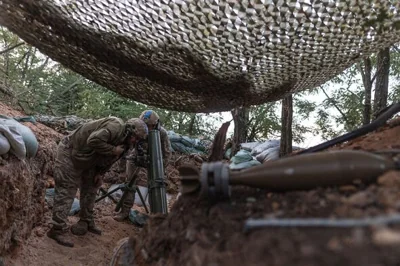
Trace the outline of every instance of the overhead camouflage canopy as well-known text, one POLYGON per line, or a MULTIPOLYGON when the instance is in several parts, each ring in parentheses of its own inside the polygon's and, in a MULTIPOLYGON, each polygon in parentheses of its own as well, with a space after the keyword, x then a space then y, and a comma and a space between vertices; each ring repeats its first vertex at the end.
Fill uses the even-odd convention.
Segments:
POLYGON ((283 98, 285 94, 315 87, 327 81, 364 56, 400 41, 400 0, 270 0, 250 1, 196 0, 190 1, 142 0, 0 0, 0 23, 55 60, 88 78, 122 95, 143 103, 173 110, 197 112, 225 111, 234 107, 254 105, 283 98))

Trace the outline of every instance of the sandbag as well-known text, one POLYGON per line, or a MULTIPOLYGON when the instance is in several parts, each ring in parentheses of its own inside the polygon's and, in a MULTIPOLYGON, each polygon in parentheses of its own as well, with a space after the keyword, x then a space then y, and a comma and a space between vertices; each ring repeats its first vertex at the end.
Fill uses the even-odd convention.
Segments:
POLYGON ((176 151, 177 151, 181 153, 188 154, 204 154, 203 152, 194 148, 185 146, 185 145, 179 142, 171 142, 171 145, 175 152, 176 151))
POLYGON ((168 138, 170 139, 170 142, 180 142, 181 138, 181 136, 177 134, 173 131, 167 131, 168 138))
POLYGON ((181 141, 181 143, 188 147, 194 147, 196 144, 196 140, 186 136, 182 136, 181 141))
POLYGON ((3 155, 8 153, 11 147, 9 142, 7 138, 2 134, 0 132, 0 155, 3 155))
POLYGON ((29 158, 34 157, 36 154, 38 150, 39 145, 36 137, 29 127, 26 126, 13 119, 0 119, 0 124, 16 127, 18 131, 22 137, 23 140, 25 145, 25 156, 29 158))
POLYGON ((253 158, 250 153, 249 151, 244 150, 240 150, 236 155, 231 158, 231 162, 234 164, 237 164, 250 161, 254 159, 253 158))
POLYGON ((279 159, 279 157, 280 147, 275 147, 277 148, 272 148, 268 150, 270 151, 267 155, 263 160, 262 162, 264 163, 265 162, 279 159))
POLYGON ((260 142, 256 141, 258 142, 254 142, 242 143, 240 144, 240 148, 248 151, 251 151, 256 147, 262 143, 263 142, 260 142))
POLYGON ((7 139, 10 145, 10 152, 12 153, 20 159, 24 159, 26 156, 26 149, 25 144, 22 137, 20 133, 16 127, 11 125, 5 125, 0 123, 0 133, 2 133, 7 139))
POLYGON ((263 162, 267 156, 271 153, 272 153, 277 150, 278 152, 278 157, 279 155, 280 146, 274 146, 276 147, 272 147, 265 150, 256 156, 256 158, 259 162, 263 162))
POLYGON ((69 213, 69 216, 72 216, 76 214, 80 211, 80 201, 76 198, 75 197, 69 213))
MULTIPOLYGON (((53 188, 47 188, 45 192, 45 201, 46 201, 49 208, 53 208, 54 203, 55 189, 53 188)), ((74 198, 74 200, 71 206, 71 208, 68 215, 71 216, 75 215, 76 214, 80 211, 80 203, 78 199, 76 198, 74 198)))
POLYGON ((224 158, 228 160, 229 160, 231 156, 231 152, 232 150, 233 149, 229 148, 225 151, 224 156, 224 158))
POLYGON ((236 164, 235 163, 231 163, 229 166, 229 168, 233 170, 237 170, 244 169, 259 165, 261 164, 260 162, 254 159, 253 160, 240 163, 236 164))
POLYGON ((258 145, 251 151, 251 155, 255 156, 270 148, 280 146, 280 140, 270 140, 258 145))
POLYGON ((198 154, 201 153, 205 153, 207 149, 212 142, 206 140, 202 140, 188 137, 189 136, 183 136, 174 132, 175 131, 167 131, 168 137, 170 141, 172 150, 177 151, 188 154, 194 153, 198 154))

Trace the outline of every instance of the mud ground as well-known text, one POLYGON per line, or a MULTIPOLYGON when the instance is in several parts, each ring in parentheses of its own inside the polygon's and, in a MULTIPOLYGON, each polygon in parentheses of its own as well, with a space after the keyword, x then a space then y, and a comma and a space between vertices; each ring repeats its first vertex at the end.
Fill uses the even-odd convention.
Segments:
MULTIPOLYGON (((104 231, 101 236, 89 233, 84 236, 75 236, 69 233, 75 244, 73 248, 66 247, 59 245, 53 240, 47 237, 46 234, 50 227, 49 223, 51 212, 47 211, 41 225, 35 228, 31 236, 24 245, 20 246, 5 258, 5 265, 23 266, 28 265, 37 266, 41 265, 46 266, 64 266, 69 265, 73 266, 84 265, 105 265, 109 264, 115 244, 119 240, 130 234, 136 234, 141 229, 127 222, 119 223, 112 218, 113 209, 116 205, 103 203, 96 206, 96 224, 104 231)), ((79 218, 75 216, 69 217, 70 224, 77 222, 79 218)))

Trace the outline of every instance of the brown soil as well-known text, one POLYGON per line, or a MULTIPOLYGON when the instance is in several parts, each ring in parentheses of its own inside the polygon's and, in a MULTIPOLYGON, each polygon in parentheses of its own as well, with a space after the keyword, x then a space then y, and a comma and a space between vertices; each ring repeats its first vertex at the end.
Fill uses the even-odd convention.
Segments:
MULTIPOLYGON (((211 204, 194 196, 181 196, 173 207, 169 216, 165 219, 152 219, 148 225, 137 240, 138 260, 147 265, 308 265, 398 265, 400 258, 400 226, 388 228, 357 228, 349 229, 327 228, 267 228, 247 233, 243 233, 243 225, 246 218, 277 217, 281 218, 306 217, 362 217, 397 212, 400 208, 400 172, 393 171, 381 176, 377 183, 366 186, 361 184, 332 188, 321 188, 308 191, 278 193, 243 187, 235 187, 230 201, 211 204)), ((400 147, 400 118, 378 131, 341 145, 332 149, 360 149, 369 150, 392 149, 400 147)))
MULTIPOLYGON (((21 243, 24 239, 30 235, 32 229, 42 218, 44 211, 44 193, 48 177, 52 175, 52 168, 55 148, 60 137, 60 134, 40 124, 23 123, 27 126, 35 133, 39 143, 39 149, 35 158, 28 159, 21 161, 12 155, 0 157, 0 255, 8 250, 21 243)), ((10 108, 0 102, 0 114, 11 116, 23 116, 23 114, 10 108)))
MULTIPOLYGON (((136 234, 140 229, 127 222, 119 223, 112 218, 113 209, 115 205, 102 202, 96 206, 95 211, 97 225, 103 230, 103 234, 100 236, 89 233, 81 237, 70 235, 75 244, 73 248, 66 247, 56 244, 56 242, 45 235, 49 228, 49 224, 51 212, 47 211, 41 225, 35 228, 34 232, 24 245, 17 249, 11 254, 7 255, 5 261, 5 265, 25 266, 26 265, 38 266, 41 265, 46 266, 85 265, 96 265, 101 266, 109 264, 115 244, 121 239, 132 233, 136 234)), ((78 218, 75 216, 68 218, 71 224, 77 222, 78 218)))

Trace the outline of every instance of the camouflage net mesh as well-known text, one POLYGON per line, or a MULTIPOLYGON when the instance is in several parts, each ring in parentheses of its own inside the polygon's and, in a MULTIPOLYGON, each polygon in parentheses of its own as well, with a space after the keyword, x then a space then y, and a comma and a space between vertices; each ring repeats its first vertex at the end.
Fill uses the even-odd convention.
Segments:
POLYGON ((155 0, 138 1, 132 0, 0 0, 0 23, 55 60, 88 78, 122 95, 143 103, 178 111, 202 112, 225 111, 234 107, 255 105, 280 99, 286 94, 315 87, 327 81, 364 56, 400 41, 400 0, 289 0, 231 1, 215 0, 177 1, 155 0))

